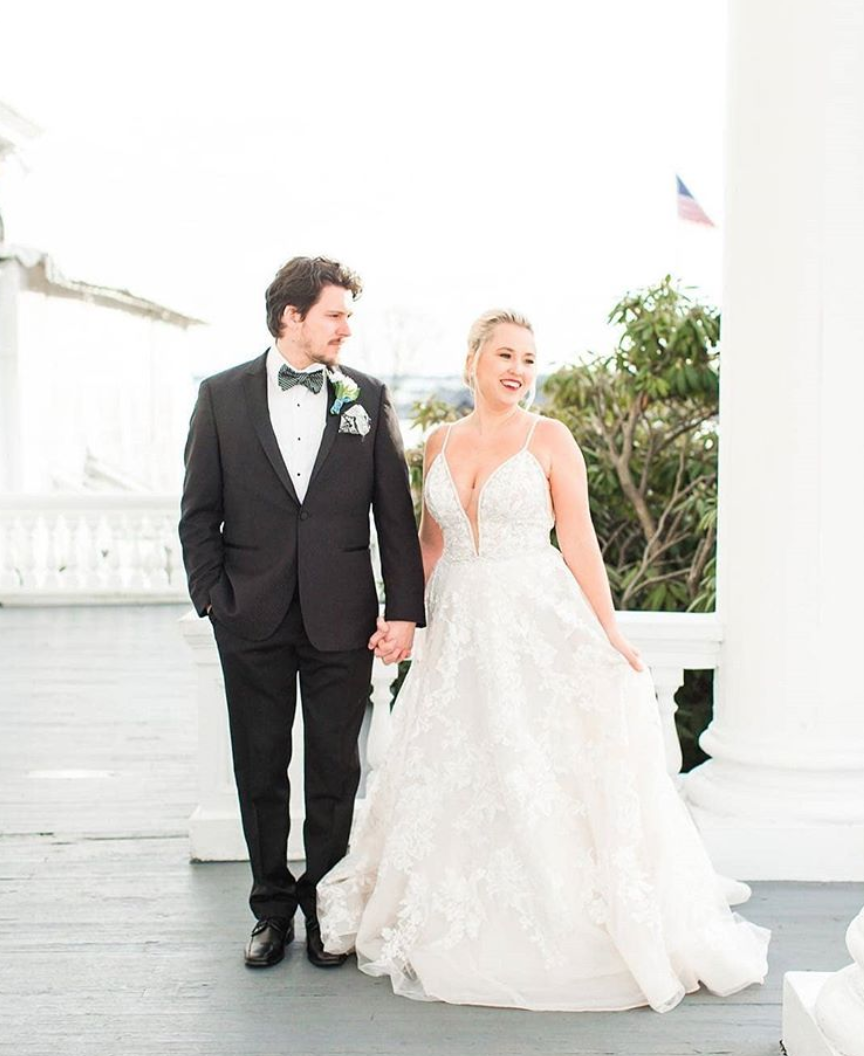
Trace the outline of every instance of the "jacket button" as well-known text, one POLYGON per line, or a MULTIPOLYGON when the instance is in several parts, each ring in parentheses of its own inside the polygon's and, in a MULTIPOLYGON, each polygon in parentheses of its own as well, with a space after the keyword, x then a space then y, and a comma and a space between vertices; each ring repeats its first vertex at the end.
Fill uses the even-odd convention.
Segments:
POLYGON ((300 516, 300 520, 304 520, 308 519, 309 515, 310 514, 306 511, 301 511, 300 516))

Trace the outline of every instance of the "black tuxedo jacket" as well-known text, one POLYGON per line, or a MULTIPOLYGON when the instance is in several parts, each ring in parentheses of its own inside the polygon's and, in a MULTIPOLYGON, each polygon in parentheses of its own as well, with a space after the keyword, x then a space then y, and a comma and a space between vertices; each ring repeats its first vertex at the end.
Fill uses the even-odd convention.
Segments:
POLYGON ((191 599, 200 616, 211 606, 214 618, 244 639, 263 640, 277 630, 297 590, 307 634, 316 649, 338 651, 364 647, 374 629, 379 608, 370 555, 370 505, 375 518, 386 598, 385 618, 424 624, 422 564, 399 426, 384 383, 358 371, 340 367, 361 388, 358 400, 346 406, 363 406, 371 421, 366 436, 338 431, 342 415, 329 413, 335 395, 328 379, 327 422, 304 501, 299 501, 272 428, 267 405, 265 355, 202 381, 192 417, 185 455, 186 471, 179 528, 191 599))

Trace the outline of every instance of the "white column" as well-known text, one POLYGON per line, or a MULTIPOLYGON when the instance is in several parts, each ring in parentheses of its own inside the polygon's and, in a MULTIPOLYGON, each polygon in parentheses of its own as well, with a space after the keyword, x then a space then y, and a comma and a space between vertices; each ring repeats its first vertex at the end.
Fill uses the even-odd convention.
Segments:
POLYGON ((718 869, 748 878, 857 879, 864 878, 864 583, 864 233, 864 10, 858 0, 731 0, 728 124, 726 238, 721 371, 720 514, 718 549, 718 613, 725 627, 713 722, 701 743, 713 759, 688 776, 685 788, 718 869))

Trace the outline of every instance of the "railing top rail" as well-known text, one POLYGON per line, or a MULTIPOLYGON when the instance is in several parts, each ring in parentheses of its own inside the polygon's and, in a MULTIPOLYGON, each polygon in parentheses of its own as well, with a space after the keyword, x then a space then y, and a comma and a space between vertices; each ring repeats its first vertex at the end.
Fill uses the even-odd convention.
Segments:
POLYGON ((624 611, 616 613, 616 619, 620 626, 631 628, 658 638, 712 640, 721 641, 723 637, 723 622, 716 613, 701 613, 650 611, 624 611))
POLYGON ((42 495, 8 493, 0 495, 0 517, 29 515, 46 513, 55 514, 86 512, 110 512, 179 513, 179 495, 168 493, 97 493, 53 493, 42 495))

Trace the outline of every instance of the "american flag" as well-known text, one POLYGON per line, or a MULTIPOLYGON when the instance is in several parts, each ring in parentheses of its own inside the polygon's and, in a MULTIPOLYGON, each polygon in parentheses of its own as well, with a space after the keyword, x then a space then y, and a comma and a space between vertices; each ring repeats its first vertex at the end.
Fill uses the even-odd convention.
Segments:
POLYGON ((680 219, 713 227, 716 226, 701 207, 680 177, 676 176, 677 190, 677 212, 680 219))

